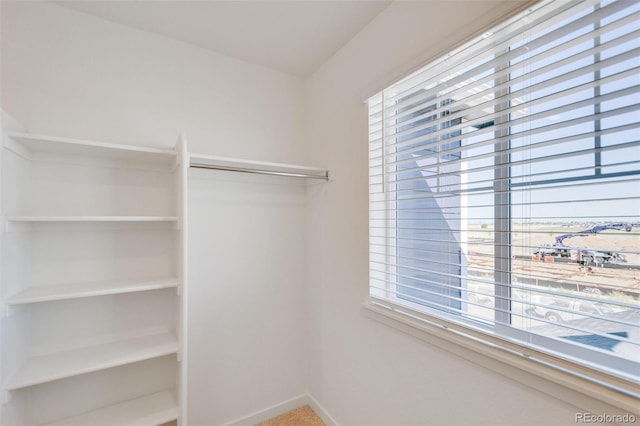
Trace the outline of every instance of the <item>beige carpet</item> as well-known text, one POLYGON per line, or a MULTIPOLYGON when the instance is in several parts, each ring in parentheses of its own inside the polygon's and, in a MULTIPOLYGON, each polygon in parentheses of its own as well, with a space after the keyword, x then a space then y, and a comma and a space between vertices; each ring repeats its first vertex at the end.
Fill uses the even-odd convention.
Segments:
POLYGON ((309 406, 304 406, 259 424, 258 426, 325 426, 324 422, 323 422, 309 406))

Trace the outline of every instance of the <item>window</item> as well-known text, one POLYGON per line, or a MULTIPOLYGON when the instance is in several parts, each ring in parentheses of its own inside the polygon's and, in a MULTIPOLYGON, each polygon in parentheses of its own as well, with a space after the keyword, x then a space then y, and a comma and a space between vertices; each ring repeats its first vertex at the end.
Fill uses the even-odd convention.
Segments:
POLYGON ((556 367, 591 377, 629 395, 636 396, 640 367, 640 90, 640 3, 625 1, 542 2, 368 99, 370 151, 370 296, 372 303, 409 316, 439 323, 495 345, 517 347, 556 367))

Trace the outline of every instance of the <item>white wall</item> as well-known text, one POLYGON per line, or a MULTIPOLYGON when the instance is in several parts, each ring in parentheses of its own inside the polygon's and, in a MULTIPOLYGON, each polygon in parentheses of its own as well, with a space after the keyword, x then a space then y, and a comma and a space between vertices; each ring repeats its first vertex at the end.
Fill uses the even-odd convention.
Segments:
POLYGON ((303 394, 307 391, 308 340, 305 274, 305 183, 284 177, 253 175, 192 169, 189 178, 189 274, 189 413, 189 425, 217 425, 229 422, 303 394))
MULTIPOLYGON (((102 20, 49 3, 1 1, 1 107, 32 133, 154 146, 173 146, 180 131, 186 132, 191 152, 278 162, 301 163, 304 159, 304 82, 292 76, 222 56, 183 43, 102 20)), ((189 291, 189 425, 218 425, 306 393, 307 339, 304 275, 305 255, 304 232, 304 188, 300 183, 262 177, 228 176, 205 171, 191 173, 189 202, 192 272, 189 291)))
POLYGON ((209 52, 191 45, 116 24, 49 3, 2 0, 1 5, 1 99, 3 109, 31 132, 143 145, 173 146, 180 131, 186 132, 191 151, 269 161, 300 162, 305 149, 301 139, 303 124, 303 81, 292 76, 209 52))
MULTIPOLYGON (((520 4, 516 1, 398 2, 387 9, 305 83, 293 77, 211 53, 192 46, 104 21, 47 3, 1 1, 1 106, 32 132, 146 145, 171 146, 180 130, 187 132, 191 151, 264 160, 328 166, 334 179, 331 183, 310 186, 307 193, 297 183, 264 177, 217 179, 207 172, 191 173, 189 206, 192 261, 190 289, 190 425, 209 425, 238 418, 308 391, 343 425, 472 424, 573 424, 576 407, 492 371, 501 367, 482 357, 471 363, 472 354, 435 340, 426 344, 365 317, 360 306, 367 293, 367 145, 365 96, 424 60, 442 52, 520 4)), ((598 413, 607 408, 580 397, 582 407, 598 413)), ((532 386, 540 381, 507 368, 504 372, 528 380, 532 386)), ((550 392, 569 392, 549 386, 550 392)))
POLYGON ((435 58, 471 36, 477 34, 500 17, 521 6, 521 1, 425 1, 421 2, 397 2, 391 5, 309 79, 307 89, 307 138, 310 142, 309 160, 329 167, 334 180, 324 187, 310 191, 307 229, 308 241, 308 277, 310 309, 312 369, 310 387, 312 395, 343 425, 507 425, 574 424, 576 411, 617 412, 613 408, 495 362, 434 338, 424 342, 366 317, 361 305, 368 293, 368 259, 367 110, 363 100, 428 58, 435 58), (544 393, 532 388, 542 388, 544 393))

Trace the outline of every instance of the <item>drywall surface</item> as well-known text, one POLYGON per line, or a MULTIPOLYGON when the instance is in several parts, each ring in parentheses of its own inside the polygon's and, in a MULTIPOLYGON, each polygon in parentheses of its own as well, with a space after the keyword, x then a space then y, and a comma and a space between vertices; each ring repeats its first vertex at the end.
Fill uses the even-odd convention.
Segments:
POLYGON ((308 122, 309 158, 329 168, 333 180, 328 185, 310 189, 308 216, 308 271, 311 335, 311 393, 341 425, 546 425, 575 424, 575 412, 617 412, 613 408, 577 394, 572 395, 573 403, 565 402, 571 391, 557 386, 434 338, 425 343, 368 317, 361 305, 368 293, 368 142, 366 97, 429 58, 435 58, 474 34, 478 34, 498 18, 523 5, 520 1, 429 1, 425 2, 394 2, 308 80, 308 122))
POLYGON ((308 346, 306 314, 305 259, 305 184, 290 178, 191 169, 189 179, 189 270, 190 274, 189 291, 189 425, 217 425, 229 422, 306 393, 308 346))
POLYGON ((173 146, 180 132, 185 132, 192 152, 278 162, 300 163, 304 147, 301 141, 303 125, 303 82, 295 77, 210 52, 191 45, 113 23, 47 2, 1 1, 1 107, 30 132, 138 145, 173 146))
MULTIPOLYGON (((1 2, 1 106, 30 132, 119 143, 167 147, 173 146, 181 130, 186 133, 191 152, 275 162, 301 163, 303 159, 304 91, 301 79, 206 51, 200 48, 116 24, 45 2, 1 2)), ((304 199, 304 187, 287 179, 285 183, 262 177, 254 181, 248 176, 216 174, 212 171, 200 171, 192 181, 190 245, 194 269, 189 284, 189 346, 188 351, 189 397, 188 416, 190 425, 213 425, 238 418, 305 393, 307 350, 304 272, 304 199)))

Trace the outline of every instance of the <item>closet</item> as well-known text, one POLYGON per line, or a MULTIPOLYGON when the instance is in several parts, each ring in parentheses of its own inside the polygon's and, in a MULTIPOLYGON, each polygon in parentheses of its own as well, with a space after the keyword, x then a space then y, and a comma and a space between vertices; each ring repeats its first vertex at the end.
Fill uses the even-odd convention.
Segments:
MULTIPOLYGON (((271 175, 270 192, 258 196, 269 208, 261 214, 246 212, 253 219, 260 217, 267 222, 260 225, 278 241, 285 237, 297 242, 296 235, 280 236, 268 221, 297 221, 300 229, 304 185, 290 193, 292 187, 277 180, 283 176, 327 181, 328 171, 319 168, 190 154, 181 136, 173 149, 151 148, 4 131, 1 154, 2 184, 1 283, 0 287, 1 329, 0 371, 2 379, 1 423, 7 425, 128 426, 187 425, 187 199, 188 168, 215 170, 206 178, 218 188, 237 188, 227 172, 243 172, 240 187, 258 190, 267 182, 246 178, 246 173, 271 175), (281 212, 293 208, 292 217, 281 217, 281 212)), ((292 275, 286 260, 272 252, 260 258, 283 262, 279 271, 273 263, 268 267, 277 283, 279 275, 292 275)), ((252 196, 250 192, 239 197, 226 194, 233 209, 252 196)), ((206 281, 207 290, 222 291, 231 283, 206 281)), ((202 391, 201 380, 196 374, 196 397, 211 397, 212 390, 202 391)), ((212 252, 206 250, 194 258, 210 265, 212 252)), ((199 309, 211 310, 214 300, 196 300, 199 309)), ((210 184, 197 178, 195 184, 200 193, 210 184)), ((195 329, 201 331, 225 325, 205 323, 195 329)), ((291 290, 298 291, 299 283, 290 280, 291 290)), ((207 194, 208 203, 217 203, 207 194)), ((298 265, 294 276, 301 276, 298 265)), ((261 328, 247 323, 252 330, 261 328)), ((303 258, 296 252, 291 258, 303 258)), ((200 230, 191 237, 200 237, 200 230)))
POLYGON ((181 139, 174 149, 156 149, 10 132, 3 133, 2 165, 2 211, 3 215, 1 296, 2 318, 2 424, 39 425, 137 425, 184 424, 185 354, 185 245, 186 175, 188 160, 185 144, 181 139))

